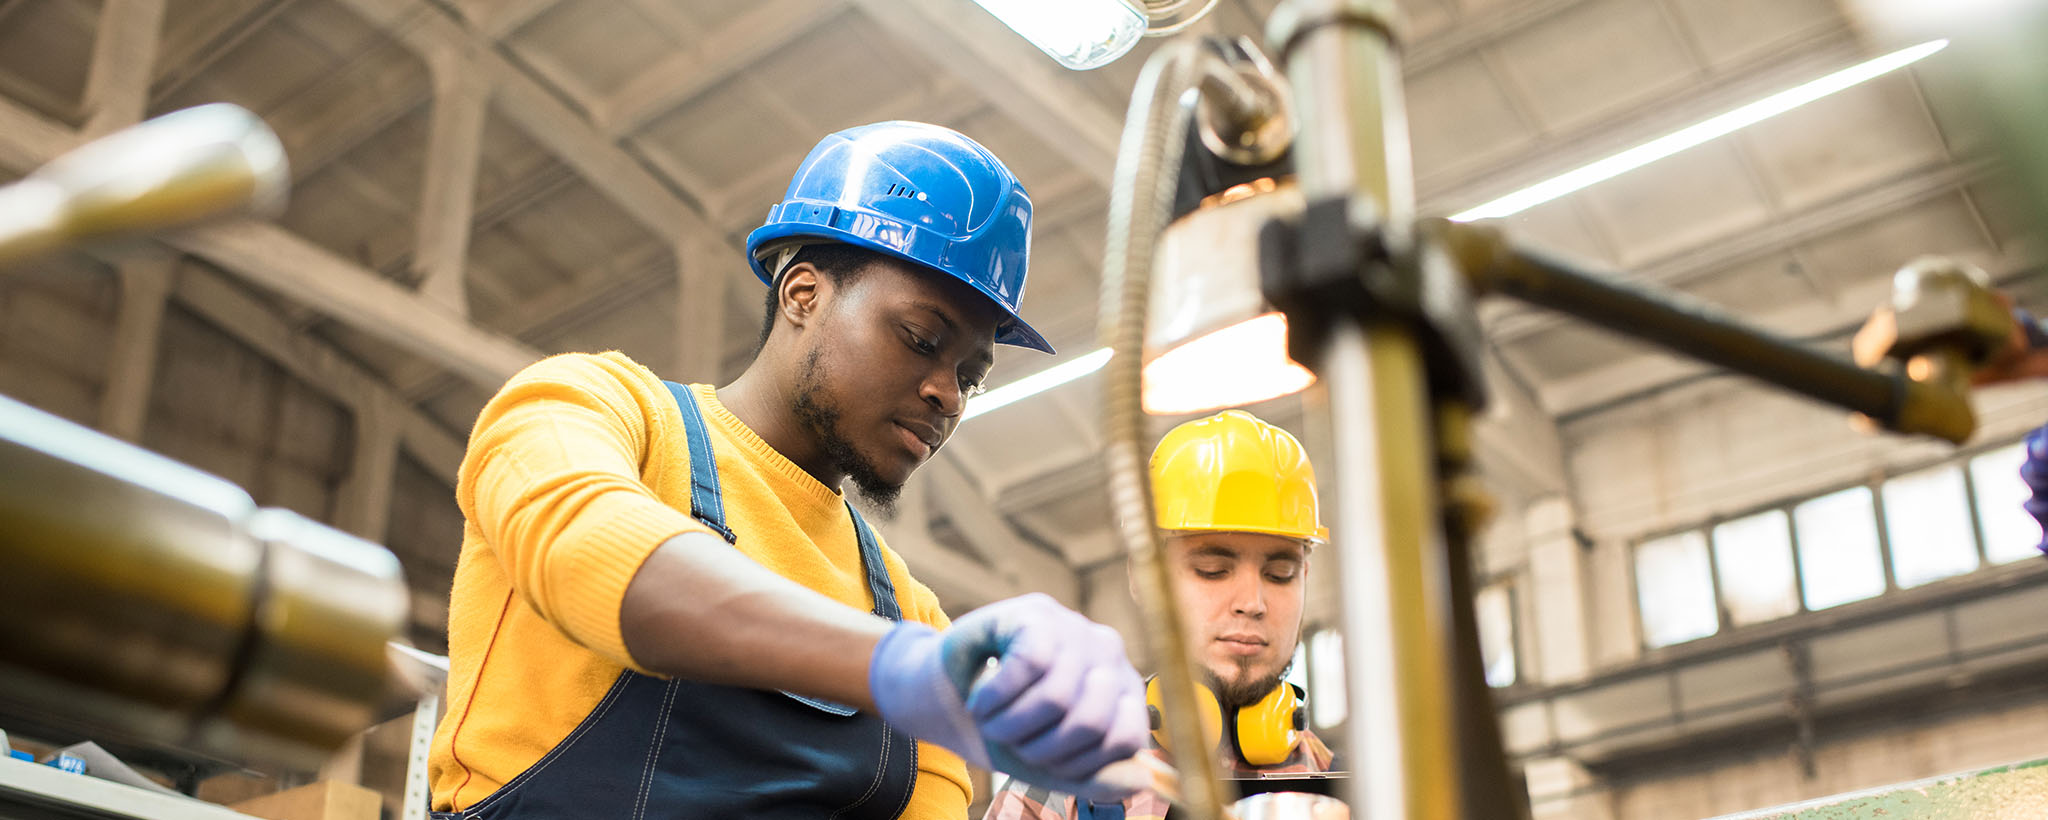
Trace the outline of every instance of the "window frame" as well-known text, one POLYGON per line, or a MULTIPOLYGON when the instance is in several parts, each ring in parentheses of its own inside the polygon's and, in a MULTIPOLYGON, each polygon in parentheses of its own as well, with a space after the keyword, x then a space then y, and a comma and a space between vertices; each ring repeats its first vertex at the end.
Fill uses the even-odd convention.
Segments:
POLYGON ((1715 634, 1799 615, 1808 611, 1804 598, 1803 575, 1792 511, 1796 504, 1781 503, 1762 507, 1738 514, 1713 518, 1699 527, 1707 540, 1710 574, 1713 578, 1717 615, 1720 627, 1715 634), (1792 578, 1792 593, 1795 605, 1793 611, 1784 615, 1749 624, 1734 624, 1733 612, 1724 593, 1726 586, 1721 576, 1720 540, 1714 532, 1725 524, 1771 513, 1776 512, 1783 524, 1786 536, 1787 558, 1791 562, 1792 578))
POLYGON ((1727 633, 1729 629, 1727 610, 1722 600, 1710 523, 1667 530, 1636 539, 1629 547, 1630 600, 1636 619, 1637 643, 1639 652, 1652 652, 1686 644, 1727 633), (1638 569, 1641 548, 1648 543, 1684 534, 1698 531, 1706 548, 1707 575, 1710 594, 1715 612, 1716 630, 1705 635, 1660 646, 1650 644, 1642 606, 1641 581, 1638 569))
MULTIPOLYGON (((1525 664, 1527 653, 1522 645, 1521 612, 1522 601, 1520 592, 1523 574, 1519 572, 1506 572, 1476 579, 1472 601, 1474 633, 1478 637, 1480 620, 1478 609, 1479 595, 1495 587, 1504 588, 1508 626, 1507 647, 1511 655, 1512 681, 1502 686, 1487 685, 1490 691, 1499 692, 1522 686, 1527 683, 1525 664)), ((1480 672, 1483 678, 1485 671, 1484 643, 1482 638, 1480 657, 1480 672)))
MULTIPOLYGON (((1984 444, 1973 448, 1960 458, 1959 465, 1964 473, 1973 529, 1977 533, 1980 562, 1979 571, 1995 566, 2022 563, 2035 557, 2030 556, 1994 562, 1989 553, 1989 546, 1981 506, 1977 497, 1975 479, 1971 464, 1976 458, 2010 447, 2017 447, 2021 452, 2021 462, 2025 463, 2027 446, 2024 436, 2000 443, 1984 444)), ((2044 534, 2044 539, 2048 539, 2048 534, 2044 534)))
POLYGON ((1895 479, 1936 471, 1946 467, 1953 468, 1960 474, 1963 485, 1962 503, 1969 518, 1969 530, 1974 540, 1974 552, 1979 562, 1972 569, 1920 583, 1914 586, 1923 586, 1972 575, 1987 568, 1985 561, 1980 527, 1976 520, 1976 499, 1969 475, 1968 459, 1975 456, 1973 452, 1963 457, 1952 453, 1949 457, 1895 472, 1881 472, 1870 484, 1876 503, 1880 540, 1887 573, 1887 595, 1908 588, 1900 584, 1895 571, 1896 562, 1892 549, 1889 520, 1886 516, 1883 486, 1895 479))
POLYGON ((1691 524, 1649 531, 1627 541, 1630 607, 1633 611, 1638 655, 1658 653, 1743 630, 1749 630, 1818 612, 1806 605, 1803 551, 1793 511, 1804 502, 1860 487, 1868 492, 1884 585, 1882 590, 1868 598, 1845 603, 1829 609, 1888 598, 1908 589, 1899 585, 1886 512, 1884 485, 1892 479, 1951 466, 1961 474, 1964 491, 1962 501, 1966 508, 1977 566, 1970 570, 1924 583, 1920 587, 1939 585, 1992 572, 2000 567, 2025 563, 2024 559, 1997 564, 1990 561, 1975 480, 1969 465, 1977 456, 2024 442, 2024 433, 2016 437, 1978 444, 1904 467, 1882 466, 1864 480, 1833 485, 1775 501, 1713 514, 1691 524), (1797 609, 1782 617, 1740 626, 1735 625, 1726 599, 1719 558, 1720 550, 1714 531, 1720 524, 1778 510, 1786 525, 1797 609), (1638 569, 1642 545, 1691 532, 1698 532, 1706 544, 1707 576, 1715 611, 1717 630, 1711 634, 1661 646, 1651 645, 1643 612, 1641 581, 1638 569))
POLYGON ((1793 499, 1782 505, 1793 533, 1795 572, 1800 580, 1799 614, 1823 611, 1870 600, 1875 600, 1900 591, 1894 575, 1889 536, 1884 517, 1882 483, 1893 475, 1878 475, 1867 481, 1836 486, 1793 499), (1879 560, 1882 588, 1870 596, 1818 609, 1809 606, 1805 597, 1802 552, 1799 551, 1796 509, 1805 503, 1858 488, 1863 489, 1870 500, 1871 522, 1879 560))

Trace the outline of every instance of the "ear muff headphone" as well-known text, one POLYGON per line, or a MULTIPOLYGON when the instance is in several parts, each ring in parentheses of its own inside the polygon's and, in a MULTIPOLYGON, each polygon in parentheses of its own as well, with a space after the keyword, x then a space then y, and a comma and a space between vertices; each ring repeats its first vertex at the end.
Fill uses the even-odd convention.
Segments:
MULTIPOLYGON (((1307 713, 1305 692, 1292 683, 1282 682, 1258 702, 1238 709, 1226 719, 1214 692, 1197 683, 1198 711, 1201 716, 1206 744, 1213 749, 1226 734, 1230 737, 1233 752, 1246 763, 1255 766, 1275 765, 1286 761, 1293 751, 1300 732, 1305 729, 1307 713)), ((1160 690, 1156 678, 1149 678, 1146 687, 1147 705, 1154 740, 1162 749, 1168 746, 1162 724, 1160 690)))

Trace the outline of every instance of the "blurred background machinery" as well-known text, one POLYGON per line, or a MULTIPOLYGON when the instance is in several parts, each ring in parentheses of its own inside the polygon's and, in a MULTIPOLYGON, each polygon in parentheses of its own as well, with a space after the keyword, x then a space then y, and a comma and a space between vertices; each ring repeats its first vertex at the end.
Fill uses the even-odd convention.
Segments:
MULTIPOLYGON (((0 550, 8 570, 0 576, 0 600, 11 628, 0 634, 0 721, 45 737, 84 737, 122 747, 169 747, 280 771, 316 770, 375 721, 387 700, 428 695, 422 712, 430 725, 438 690, 390 674, 406 656, 386 647, 406 626, 406 593, 398 563, 388 550, 283 509, 258 507, 248 493, 230 482, 11 399, 0 397, 0 550)), ((282 207, 290 176, 276 134, 245 109, 219 104, 179 111, 89 142, 0 190, 0 265, 15 264, 76 245, 165 230, 237 212, 273 215, 282 207)), ((8 817, 50 791, 8 787, 8 817)), ((119 765, 80 759, 80 768, 119 765)))

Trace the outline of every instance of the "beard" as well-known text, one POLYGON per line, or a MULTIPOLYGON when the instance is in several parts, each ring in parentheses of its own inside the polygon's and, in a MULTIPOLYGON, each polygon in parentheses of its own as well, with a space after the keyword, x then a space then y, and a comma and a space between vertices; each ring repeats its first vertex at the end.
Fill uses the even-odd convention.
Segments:
POLYGON ((842 411, 826 392, 819 361, 821 352, 814 348, 806 356, 799 371, 792 411, 801 424, 814 436, 833 467, 851 479, 860 495, 886 515, 893 515, 895 504, 903 485, 886 480, 874 465, 857 451, 851 440, 837 428, 842 411))
POLYGON ((1278 687, 1291 668, 1291 663, 1270 674, 1253 677, 1248 664, 1238 664, 1239 678, 1234 682, 1224 682, 1212 670, 1202 669, 1207 683, 1216 696, 1220 706, 1227 715, 1238 709, 1257 703, 1278 687))

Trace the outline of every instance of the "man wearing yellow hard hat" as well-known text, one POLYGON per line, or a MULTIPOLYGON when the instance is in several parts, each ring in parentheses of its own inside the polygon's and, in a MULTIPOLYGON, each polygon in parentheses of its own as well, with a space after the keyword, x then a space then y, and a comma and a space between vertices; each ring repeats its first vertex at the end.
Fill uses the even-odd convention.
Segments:
MULTIPOLYGON (((1310 552, 1328 536, 1320 522, 1313 469, 1301 444, 1289 433, 1250 414, 1232 410, 1177 426, 1160 441, 1149 462, 1159 526, 1166 534, 1166 559, 1177 575, 1178 602, 1198 641, 1192 649, 1214 701, 1207 703, 1215 749, 1227 777, 1330 771, 1332 752, 1306 728, 1305 692, 1283 681, 1300 638, 1310 552)), ((1164 818, 1169 804, 1160 794, 1144 791, 1119 803, 1093 804, 1013 778, 999 784, 984 820, 1064 820, 1164 818)), ((1164 733, 1154 731, 1153 755, 1171 757, 1159 744, 1164 733)))

